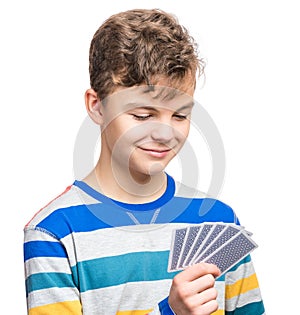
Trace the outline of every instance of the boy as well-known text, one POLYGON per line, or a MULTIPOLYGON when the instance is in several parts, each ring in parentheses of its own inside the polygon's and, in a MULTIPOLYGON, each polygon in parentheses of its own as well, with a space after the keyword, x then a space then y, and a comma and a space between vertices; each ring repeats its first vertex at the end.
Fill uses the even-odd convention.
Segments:
POLYGON ((45 207, 26 225, 24 250, 27 296, 29 314, 176 314, 264 314, 264 309, 252 263, 249 256, 221 277, 219 269, 212 264, 200 263, 187 268, 181 272, 167 272, 168 258, 172 231, 176 228, 204 222, 235 222, 235 215, 230 207, 216 200, 206 214, 199 216, 199 208, 206 198, 203 194, 175 182, 164 170, 168 163, 179 151, 188 135, 197 73, 203 72, 203 63, 198 58, 193 40, 173 16, 159 10, 132 10, 112 16, 97 31, 92 40, 90 50, 90 74, 91 88, 85 92, 86 109, 93 121, 101 127, 101 152, 98 162, 92 172, 81 181, 76 181, 61 195, 45 207))

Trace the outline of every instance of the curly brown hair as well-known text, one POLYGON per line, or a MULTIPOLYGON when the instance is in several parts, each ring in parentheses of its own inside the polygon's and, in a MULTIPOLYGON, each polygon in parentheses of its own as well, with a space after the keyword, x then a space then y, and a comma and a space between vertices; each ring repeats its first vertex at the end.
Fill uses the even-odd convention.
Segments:
POLYGON ((120 87, 128 87, 145 84, 148 85, 155 85, 160 78, 166 78, 170 86, 180 89, 183 84, 183 79, 190 78, 189 82, 195 85, 196 74, 198 70, 200 75, 203 71, 204 67, 204 63, 202 59, 198 58, 197 45, 186 29, 178 23, 177 18, 172 15, 158 9, 148 10, 141 9, 122 12, 112 16, 103 23, 93 36, 90 47, 89 60, 90 82, 92 88, 96 91, 99 98, 103 100, 105 97, 114 92, 115 88, 120 87))

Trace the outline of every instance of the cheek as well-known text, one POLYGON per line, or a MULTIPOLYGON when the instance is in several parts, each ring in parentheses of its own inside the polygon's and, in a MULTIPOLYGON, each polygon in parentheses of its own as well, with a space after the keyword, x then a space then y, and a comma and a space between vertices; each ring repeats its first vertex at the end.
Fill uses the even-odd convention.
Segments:
POLYGON ((118 124, 111 124, 106 131, 106 136, 108 140, 110 148, 116 153, 114 154, 121 154, 119 153, 125 154, 127 151, 126 155, 130 154, 130 150, 133 150, 134 146, 138 143, 142 141, 146 138, 148 134, 147 130, 141 126, 126 126, 118 124))
POLYGON ((190 123, 188 121, 186 124, 178 126, 178 128, 176 128, 176 135, 177 139, 181 142, 184 142, 187 138, 189 134, 190 127, 190 123))
POLYGON ((148 137, 150 133, 149 127, 148 129, 146 125, 131 125, 133 126, 128 126, 127 128, 122 130, 122 136, 121 134, 122 140, 122 142, 130 144, 134 144, 139 142, 148 137))
POLYGON ((128 129, 128 124, 120 119, 116 118, 109 123, 104 130, 107 136, 110 140, 111 141, 117 141, 126 135, 129 128, 128 129))

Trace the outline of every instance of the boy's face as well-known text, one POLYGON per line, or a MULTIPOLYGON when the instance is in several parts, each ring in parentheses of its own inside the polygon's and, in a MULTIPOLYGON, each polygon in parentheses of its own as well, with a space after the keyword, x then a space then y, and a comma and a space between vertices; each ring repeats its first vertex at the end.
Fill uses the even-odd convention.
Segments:
POLYGON ((102 119, 101 154, 105 157, 111 159, 113 171, 129 170, 132 177, 139 177, 145 175, 154 175, 164 170, 172 158, 176 155, 183 145, 188 135, 190 126, 190 119, 193 103, 194 86, 187 88, 185 93, 179 91, 168 87, 157 85, 151 89, 146 86, 137 86, 129 88, 123 88, 119 89, 107 98, 101 106, 102 119))

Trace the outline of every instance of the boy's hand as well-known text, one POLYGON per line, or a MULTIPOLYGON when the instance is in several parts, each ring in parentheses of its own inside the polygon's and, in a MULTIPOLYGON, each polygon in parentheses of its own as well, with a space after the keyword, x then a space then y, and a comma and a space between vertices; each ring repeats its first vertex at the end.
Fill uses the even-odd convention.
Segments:
POLYGON ((174 277, 169 296, 169 304, 176 315, 209 315, 218 309, 218 304, 216 300, 217 292, 214 286, 216 277, 220 275, 220 271, 214 264, 200 263, 192 266, 186 269, 174 277))

